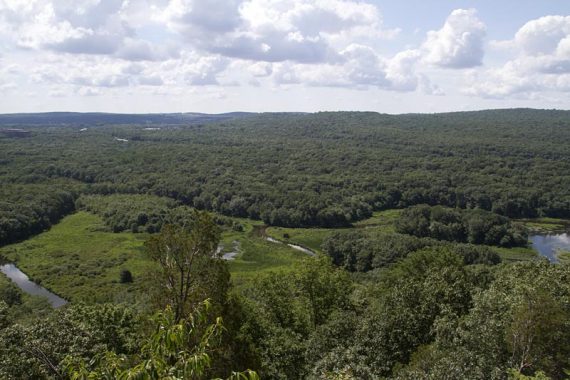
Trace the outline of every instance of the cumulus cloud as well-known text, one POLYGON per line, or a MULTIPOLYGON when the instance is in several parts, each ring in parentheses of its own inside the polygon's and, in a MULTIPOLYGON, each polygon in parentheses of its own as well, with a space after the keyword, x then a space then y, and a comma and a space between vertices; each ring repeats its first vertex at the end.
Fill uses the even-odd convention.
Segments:
MULTIPOLYGON (((419 76, 415 74, 415 66, 420 57, 420 52, 416 50, 407 50, 399 53, 390 60, 387 66, 386 77, 390 82, 392 87, 397 90, 404 91, 412 91, 416 89, 420 80, 419 76)), ((423 80, 426 81, 425 77, 423 80)))
POLYGON ((232 31, 242 22, 238 11, 242 0, 171 0, 163 11, 159 18, 169 23, 170 27, 178 31, 197 37, 206 37, 212 34, 218 34, 232 31))
POLYGON ((128 60, 150 60, 163 59, 170 54, 147 41, 138 40, 134 29, 129 25, 130 15, 129 9, 132 3, 128 0, 62 0, 58 1, 40 0, 27 1, 11 0, 0 0, 0 30, 5 38, 18 47, 37 50, 48 50, 62 53, 116 56, 128 60))
POLYGON ((250 74, 251 74, 255 77, 266 77, 272 74, 273 70, 273 66, 271 63, 263 62, 257 62, 250 65, 249 64, 248 70, 250 74))
POLYGON ((7 32, 12 34, 17 45, 27 48, 38 49, 44 48, 64 52, 94 54, 108 54, 114 52, 118 47, 122 39, 129 35, 131 31, 121 21, 117 13, 121 6, 121 2, 108 0, 93 2, 84 1, 70 2, 65 1, 53 2, 39 0, 26 2, 3 0, 0 6, 0 18, 4 24, 7 32))
POLYGON ((440 30, 428 32, 426 40, 422 46, 425 56, 425 61, 438 66, 450 68, 468 68, 481 65, 484 54, 483 44, 486 33, 486 26, 477 18, 477 13, 475 9, 457 9, 450 14, 440 30))
POLYGON ((468 78, 468 86, 463 92, 473 95, 496 98, 503 98, 515 95, 517 96, 532 97, 541 91, 568 91, 570 80, 570 16, 545 16, 528 22, 519 29, 512 40, 499 42, 499 45, 508 46, 518 52, 518 56, 505 63, 502 67, 489 69, 468 78))
POLYGON ((443 94, 436 86, 432 85, 425 75, 416 72, 416 64, 421 56, 419 50, 408 50, 401 52, 390 58, 383 58, 370 47, 354 44, 341 51, 342 64, 319 64, 307 65, 286 63, 277 65, 273 79, 279 84, 303 84, 309 86, 354 88, 363 90, 373 87, 386 90, 407 92, 416 90, 420 88, 426 93, 433 94, 443 94))
POLYGON ((192 0, 171 0, 160 16, 171 28, 185 36, 186 42, 207 51, 229 57, 259 61, 276 62, 291 61, 305 63, 329 63, 338 60, 338 49, 346 46, 338 46, 348 34, 353 34, 352 44, 357 36, 369 36, 382 37, 383 27, 379 11, 374 5, 348 0, 317 0, 310 2, 299 0, 242 0, 220 1, 192 0))
POLYGON ((561 42, 566 46, 570 33, 570 16, 546 16, 527 22, 516 34, 514 40, 515 44, 527 55, 540 55, 556 53, 561 42))
POLYGON ((474 9, 457 9, 451 12, 439 29, 427 32, 423 40, 417 32, 417 43, 397 49, 385 41, 398 36, 399 28, 386 28, 380 8, 369 1, 355 0, 10 0, 0 0, 0 46, 7 63, 21 67, 16 77, 26 81, 62 91, 66 88, 83 95, 102 94, 134 87, 153 93, 182 93, 200 85, 200 92, 216 89, 202 86, 287 86, 296 85, 361 89, 376 88, 384 90, 442 95, 443 91, 432 78, 446 79, 447 74, 460 68, 458 76, 466 72, 464 93, 475 96, 494 98, 514 96, 531 96, 541 91, 567 91, 570 87, 570 16, 548 16, 529 21, 508 41, 491 41, 490 45, 509 60, 499 67, 482 67, 487 28, 474 9), (27 65, 10 57, 13 52, 35 58, 27 65))

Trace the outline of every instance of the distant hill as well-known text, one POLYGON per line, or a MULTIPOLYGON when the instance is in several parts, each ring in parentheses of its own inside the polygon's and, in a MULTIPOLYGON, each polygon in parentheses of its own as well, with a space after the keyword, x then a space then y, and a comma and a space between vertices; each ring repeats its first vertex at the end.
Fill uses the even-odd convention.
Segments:
POLYGON ((193 113, 131 114, 97 113, 55 112, 49 112, 45 113, 26 113, 0 114, 0 126, 33 125, 93 125, 104 124, 169 125, 195 124, 204 123, 215 122, 249 116, 255 114, 244 112, 236 112, 217 114, 193 113))

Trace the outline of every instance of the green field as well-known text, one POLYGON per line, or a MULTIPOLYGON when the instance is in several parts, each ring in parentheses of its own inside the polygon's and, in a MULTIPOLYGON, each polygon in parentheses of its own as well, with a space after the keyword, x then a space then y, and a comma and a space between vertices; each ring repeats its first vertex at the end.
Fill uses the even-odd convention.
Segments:
POLYGON ((540 233, 551 233, 558 232, 570 229, 570 221, 562 219, 548 218, 538 218, 536 219, 524 219, 520 220, 529 230, 540 233))
MULTIPOLYGON (((78 212, 68 216, 49 230, 26 241, 0 248, 0 256, 17 263, 18 267, 36 282, 67 299, 74 301, 97 302, 111 301, 115 302, 128 301, 136 298, 145 281, 145 275, 152 264, 146 256, 144 249, 144 243, 149 234, 125 232, 112 234, 99 216, 85 212, 78 212), (132 272, 134 279, 132 284, 119 284, 119 273, 124 268, 132 272)), ((228 262, 234 284, 240 286, 257 274, 272 270, 290 270, 294 263, 306 258, 306 254, 290 248, 284 244, 273 243, 266 240, 264 234, 278 240, 303 246, 320 253, 323 240, 334 231, 345 231, 351 228, 330 229, 318 228, 291 228, 271 227, 264 229, 262 222, 245 219, 231 218, 243 225, 243 231, 224 230, 221 237, 222 253, 239 251, 235 259, 228 262)), ((394 232, 394 223, 401 210, 388 210, 374 213, 371 218, 355 224, 353 228, 364 228, 368 230, 382 232, 394 232)), ((503 248, 491 247, 499 253, 504 262, 510 262, 536 259, 537 253, 531 248, 503 248)), ((565 221, 550 219, 523 221, 528 226, 565 226, 565 221)), ((0 276, 2 282, 8 281, 4 276, 0 276)))
MULTIPOLYGON (((65 298, 73 301, 100 302, 112 301, 116 302, 131 301, 144 284, 145 275, 152 264, 147 257, 144 250, 144 241, 148 238, 149 234, 128 232, 110 233, 100 217, 86 212, 78 212, 68 216, 49 230, 26 241, 0 248, 0 255, 17 264, 20 269, 36 282, 65 298), (127 269, 132 272, 134 280, 132 284, 119 284, 119 274, 122 269, 127 269)), ((307 256, 284 245, 268 242, 253 235, 253 226, 261 224, 252 221, 239 220, 245 228, 243 232, 227 231, 223 232, 221 241, 224 246, 224 252, 233 251, 233 242, 238 241, 241 253, 228 264, 234 281, 237 286, 261 271, 291 268, 293 263, 307 256)))
POLYGON ((570 263, 570 252, 566 251, 558 251, 556 254, 556 256, 560 263, 565 265, 569 265, 570 263))
POLYGON ((334 232, 350 230, 352 228, 361 228, 372 229, 379 232, 395 232, 394 223, 402 210, 388 210, 375 212, 371 218, 355 223, 353 227, 345 228, 328 229, 322 228, 294 228, 270 227, 266 229, 267 235, 275 239, 299 245, 310 249, 317 252, 321 252, 321 246, 325 238, 334 232))
POLYGON ((372 217, 355 223, 355 227, 362 228, 375 228, 383 232, 395 232, 394 224, 397 219, 402 211, 401 209, 391 209, 382 211, 374 212, 372 217))
POLYGON ((142 275, 150 264, 145 255, 143 246, 147 234, 117 233, 107 232, 102 220, 97 216, 84 212, 78 212, 67 217, 48 231, 21 243, 10 245, 0 249, 0 255, 17 264, 20 269, 36 282, 69 300, 91 302, 118 301, 141 286, 144 280, 142 275), (119 284, 119 274, 122 269, 127 269, 132 272, 134 280, 132 284, 119 284))
POLYGON ((490 247, 494 250, 499 254, 503 262, 507 263, 512 262, 522 261, 533 260, 538 258, 538 254, 533 248, 529 247, 516 247, 512 248, 494 247, 490 247))
POLYGON ((305 247, 317 252, 320 252, 322 243, 326 237, 335 231, 343 230, 341 229, 306 228, 293 228, 269 227, 266 231, 267 235, 275 239, 305 247))

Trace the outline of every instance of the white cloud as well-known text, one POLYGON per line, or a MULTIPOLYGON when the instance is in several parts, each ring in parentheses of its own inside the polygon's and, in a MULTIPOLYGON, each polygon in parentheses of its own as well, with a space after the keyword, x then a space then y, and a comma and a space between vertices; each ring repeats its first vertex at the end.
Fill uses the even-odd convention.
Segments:
POLYGON ((213 56, 205 57, 189 57, 183 61, 179 68, 184 78, 185 82, 191 85, 196 85, 200 86, 205 85, 213 85, 218 84, 218 74, 224 71, 228 64, 228 60, 221 57, 213 56))
POLYGON ((248 66, 247 70, 248 68, 249 73, 255 77, 266 77, 272 74, 273 70, 273 66, 271 63, 263 62, 257 62, 248 66))
POLYGON ((484 54, 483 43, 486 32, 486 27, 477 17, 475 9, 457 9, 452 12, 441 29, 437 31, 432 31, 428 32, 426 40, 422 46, 425 56, 425 61, 432 64, 442 67, 451 68, 467 68, 481 65, 484 54))
POLYGON ((518 66, 518 62, 514 61, 505 65, 504 67, 487 70, 482 73, 478 73, 474 71, 467 74, 467 85, 463 90, 464 94, 488 98, 499 99, 522 93, 530 94, 537 89, 537 84, 535 79, 529 76, 519 74, 520 70, 518 66))
POLYGON ((4 39, 19 47, 37 50, 49 50, 62 53, 101 55, 114 55, 120 58, 130 60, 148 60, 165 59, 171 53, 146 41, 138 39, 134 29, 129 25, 131 2, 127 0, 60 0, 56 1, 40 0, 21 1, 15 0, 0 0, 0 30, 4 39))
POLYGON ((293 91, 326 91, 326 87, 365 90, 377 89, 422 95, 442 95, 450 91, 486 98, 535 98, 543 91, 564 92, 570 91, 570 16, 548 16, 529 21, 510 40, 489 42, 492 66, 483 67, 486 28, 474 9, 458 9, 451 12, 440 28, 426 33, 423 40, 419 31, 409 30, 402 37, 416 40, 402 42, 398 40, 400 28, 386 28, 380 8, 368 0, 0 0, 0 50, 4 69, 0 71, 1 87, 15 91, 34 91, 52 96, 77 96, 135 94, 156 95, 207 94, 223 94, 223 87, 244 86, 243 91, 272 91, 304 87, 293 91), (457 87, 465 73, 465 88, 457 87))
POLYGON ((517 32, 514 39, 514 43, 527 55, 538 55, 551 54, 555 53, 561 41, 570 36, 570 16, 546 16, 528 22, 517 32))
POLYGON ((416 72, 416 64, 421 56, 419 50, 407 50, 397 54, 393 57, 388 59, 383 58, 370 47, 354 44, 341 51, 342 63, 338 64, 278 64, 273 77, 278 84, 303 84, 308 86, 329 87, 341 87, 363 89, 373 87, 387 90, 408 92, 417 90, 420 86, 429 94, 442 93, 435 86, 431 85, 426 77, 416 72))
POLYGON ((89 87, 81 87, 77 89, 77 94, 81 96, 97 96, 101 94, 100 90, 95 88, 89 87))
POLYGON ((386 72, 387 73, 386 78, 390 81, 392 88, 402 91, 412 91, 417 89, 420 78, 415 74, 415 66, 420 57, 420 52, 417 50, 406 50, 399 53, 389 61, 386 72))
POLYGON ((188 44, 206 51, 234 58, 273 62, 291 61, 305 63, 331 63, 338 59, 338 51, 363 36, 380 38, 395 32, 383 30, 379 10, 373 5, 349 0, 317 0, 309 2, 302 0, 244 0, 218 1, 194 0, 171 0, 160 16, 173 30, 182 34, 188 44), (352 34, 352 39, 347 38, 347 34, 352 34))
POLYGON ((468 86, 463 92, 473 95, 496 98, 504 98, 512 96, 535 97, 539 92, 548 91, 557 91, 562 92, 570 90, 570 16, 545 16, 528 22, 519 29, 512 40, 499 42, 497 46, 507 46, 512 50, 518 51, 518 56, 505 63, 502 67, 489 69, 480 73, 475 77, 468 78, 468 86))
POLYGON ((229 32, 235 29, 241 22, 239 14, 239 6, 242 0, 171 0, 162 13, 161 18, 169 23, 172 28, 198 37, 204 34, 229 32))

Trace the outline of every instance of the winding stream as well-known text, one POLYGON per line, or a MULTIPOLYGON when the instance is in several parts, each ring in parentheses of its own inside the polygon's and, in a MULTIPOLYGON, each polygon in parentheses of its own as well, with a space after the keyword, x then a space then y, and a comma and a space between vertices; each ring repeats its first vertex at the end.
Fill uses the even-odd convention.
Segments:
POLYGON ((13 282, 25 292, 31 295, 37 296, 46 297, 52 306, 52 307, 57 308, 67 304, 66 300, 53 293, 39 285, 31 281, 27 275, 17 268, 16 264, 8 263, 9 264, 0 265, 0 271, 13 281, 13 282))
POLYGON ((307 248, 303 247, 302 246, 289 243, 286 243, 268 236, 266 236, 265 239, 270 242, 278 244, 284 244, 288 246, 293 249, 300 251, 310 256, 315 256, 316 252, 307 248))

